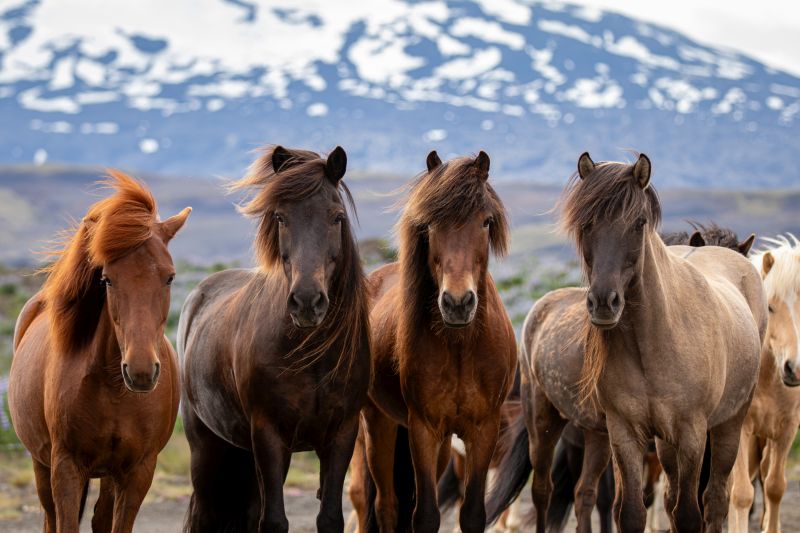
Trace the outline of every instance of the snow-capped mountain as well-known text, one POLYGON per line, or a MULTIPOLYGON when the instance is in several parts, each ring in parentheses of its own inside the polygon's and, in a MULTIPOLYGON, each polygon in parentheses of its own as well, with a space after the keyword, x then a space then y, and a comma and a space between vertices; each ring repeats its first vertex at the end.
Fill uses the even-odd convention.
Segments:
POLYGON ((589 149, 596 160, 625 158, 622 148, 644 151, 653 158, 657 184, 752 187, 796 185, 800 148, 800 79, 768 68, 736 52, 701 45, 678 33, 615 14, 559 3, 531 3, 514 0, 448 1, 382 0, 347 2, 308 0, 104 0, 6 0, 0 8, 0 162, 58 161, 178 174, 239 174, 252 157, 251 151, 266 141, 327 151, 339 143, 347 149, 352 168, 410 174, 420 171, 427 151, 436 147, 444 156, 488 150, 496 178, 561 183, 571 171, 580 152, 589 149))

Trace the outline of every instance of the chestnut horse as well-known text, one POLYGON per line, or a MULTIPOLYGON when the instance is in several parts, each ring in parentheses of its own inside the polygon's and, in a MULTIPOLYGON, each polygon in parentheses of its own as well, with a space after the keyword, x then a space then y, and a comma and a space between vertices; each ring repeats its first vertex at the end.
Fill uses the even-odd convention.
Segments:
POLYGON ((617 526, 623 531, 644 531, 646 511, 642 499, 642 455, 649 439, 655 437, 658 454, 668 480, 666 503, 673 531, 701 531, 721 532, 727 509, 727 481, 737 454, 740 430, 752 398, 767 321, 766 299, 759 275, 744 257, 723 247, 666 247, 656 232, 661 213, 658 196, 650 184, 651 162, 643 153, 634 164, 593 162, 586 152, 578 161, 578 172, 564 192, 562 224, 576 242, 589 285, 585 297, 590 323, 585 332, 586 352, 581 381, 581 396, 588 402, 596 402, 605 414, 617 481, 615 508, 617 526), (697 496, 699 475, 707 431, 711 434, 712 460, 709 483, 703 497, 705 517, 700 514, 697 496))
POLYGON ((256 190, 241 211, 260 220, 255 244, 261 267, 251 270, 235 269, 216 273, 205 280, 187 297, 179 324, 178 347, 183 366, 183 418, 192 454, 191 472, 193 491, 185 526, 187 531, 234 531, 287 532, 289 527, 283 503, 283 487, 293 451, 315 450, 320 459, 320 509, 317 519, 318 531, 343 531, 342 504, 343 482, 352 453, 370 376, 370 354, 366 282, 343 196, 353 202, 342 180, 346 167, 346 153, 338 146, 325 160, 312 152, 274 147, 256 160, 247 176, 234 184, 234 188, 256 190))
POLYGON ((485 530, 484 496, 487 473, 498 438, 502 406, 514 379, 515 339, 513 329, 488 269, 489 254, 503 255, 507 249, 508 227, 504 206, 488 181, 490 158, 483 151, 475 158, 460 157, 443 164, 434 150, 427 156, 427 170, 413 184, 408 201, 398 223, 399 261, 380 268, 371 277, 375 292, 371 312, 374 378, 370 390, 370 403, 364 408, 366 456, 376 492, 374 506, 381 532, 394 532, 397 522, 397 498, 409 495, 395 494, 393 470, 398 426, 407 427, 414 474, 416 503, 411 520, 415 533, 439 531, 440 513, 437 504, 437 481, 450 458, 451 435, 455 433, 465 442, 467 471, 463 503, 460 509, 460 528, 466 533, 485 530))
POLYGON ((765 240, 769 243, 768 248, 755 254, 751 260, 762 276, 769 303, 769 321, 766 341, 762 350, 759 377, 754 396, 742 429, 739 454, 734 468, 728 530, 732 533, 748 532, 748 517, 754 494, 751 482, 761 468, 765 510, 760 530, 770 533, 780 532, 780 503, 786 488, 785 470, 787 457, 800 424, 800 318, 800 242, 793 236, 765 240), (763 457, 759 465, 758 457, 763 457))
POLYGON ((144 185, 120 172, 112 172, 105 184, 114 189, 114 194, 94 204, 59 251, 42 289, 26 303, 17 320, 9 385, 9 408, 16 432, 32 456, 38 494, 45 513, 44 532, 77 532, 90 478, 101 478, 101 490, 92 521, 93 531, 130 532, 141 503, 151 483, 158 453, 171 437, 179 403, 179 375, 174 350, 163 333, 169 310, 170 286, 176 272, 166 246, 187 219, 190 208, 162 222, 157 219, 156 201, 144 185))

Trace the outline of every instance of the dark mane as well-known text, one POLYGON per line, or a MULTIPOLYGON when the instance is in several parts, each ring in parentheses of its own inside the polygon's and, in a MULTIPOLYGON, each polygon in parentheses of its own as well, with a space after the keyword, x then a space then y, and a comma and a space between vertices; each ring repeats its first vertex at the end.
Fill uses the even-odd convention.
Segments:
MULTIPOLYGON (((440 165, 430 172, 421 173, 412 183, 410 194, 396 228, 399 244, 399 258, 401 277, 401 295, 400 343, 408 347, 418 329, 431 326, 425 324, 436 304, 436 287, 428 265, 428 248, 427 227, 433 225, 443 225, 447 227, 457 227, 464 224, 482 210, 489 212, 494 219, 490 228, 489 245, 495 256, 504 256, 508 248, 509 229, 506 211, 499 197, 483 174, 473 166, 473 158, 461 157, 440 165)), ((433 328, 442 321, 438 313, 432 313, 433 328)), ((481 279, 478 289, 483 290, 484 283, 481 279)))
POLYGON ((560 200, 561 214, 560 225, 578 244, 582 238, 584 229, 593 224, 605 220, 622 220, 628 224, 634 223, 638 217, 645 216, 652 229, 656 231, 661 221, 661 208, 657 192, 651 184, 643 190, 633 177, 633 164, 613 162, 600 162, 592 173, 582 180, 576 172, 571 178, 560 200))
POLYGON ((43 299, 49 310, 51 337, 57 348, 63 353, 80 349, 92 339, 105 303, 105 293, 100 283, 102 266, 125 255, 148 240, 153 235, 153 227, 157 219, 157 208, 155 200, 149 190, 140 182, 122 172, 111 170, 107 179, 100 183, 116 192, 112 195, 97 202, 90 207, 86 215, 73 231, 66 233, 63 242, 51 253, 56 259, 53 264, 42 270, 48 275, 43 288, 43 299))
MULTIPOLYGON (((711 246, 718 246, 728 248, 740 253, 738 235, 732 230, 718 225, 712 221, 708 224, 704 224, 696 221, 687 221, 694 230, 700 232, 706 245, 711 246)), ((690 245, 690 234, 686 231, 679 231, 660 235, 663 241, 666 245, 690 245)))
MULTIPOLYGON (((259 220, 254 247, 262 270, 269 274, 282 269, 278 237, 278 225, 274 215, 278 204, 295 202, 308 198, 327 186, 334 187, 324 174, 325 162, 319 155, 311 151, 291 149, 291 164, 285 164, 279 174, 272 168, 272 153, 275 146, 268 146, 251 166, 245 177, 230 184, 230 191, 243 190, 251 192, 245 203, 238 205, 241 213, 259 220)), ((322 324, 305 337, 291 355, 302 353, 292 368, 298 370, 310 366, 337 346, 342 350, 334 374, 344 365, 348 372, 361 347, 363 333, 367 331, 368 309, 366 281, 349 217, 342 221, 342 255, 330 288, 330 307, 322 324)), ((341 179, 335 193, 342 199, 343 191, 348 210, 356 217, 355 206, 350 191, 341 179)))

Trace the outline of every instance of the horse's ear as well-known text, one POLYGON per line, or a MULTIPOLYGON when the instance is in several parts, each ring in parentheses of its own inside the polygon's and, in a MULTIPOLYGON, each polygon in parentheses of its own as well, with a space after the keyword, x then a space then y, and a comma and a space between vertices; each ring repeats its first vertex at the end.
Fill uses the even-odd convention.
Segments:
POLYGON ((426 164, 428 172, 430 172, 441 165, 442 162, 436 150, 432 150, 428 155, 426 159, 426 164))
POLYGON ((737 245, 738 250, 742 255, 747 256, 754 242, 756 235, 753 233, 746 239, 737 245))
POLYGON ((693 247, 702 247, 706 245, 706 243, 700 231, 695 231, 691 236, 689 241, 689 245, 693 247))
POLYGON ((341 146, 337 146, 328 156, 325 166, 325 172, 327 177, 334 185, 338 185, 338 183, 345 174, 347 165, 347 156, 345 151, 341 146))
POLYGON ((581 179, 584 179, 595 170, 596 166, 590 156, 588 152, 584 152, 579 158, 578 163, 578 173, 581 179))
POLYGON ((192 207, 186 207, 179 213, 169 218, 161 223, 161 229, 167 242, 172 239, 175 235, 183 226, 192 210, 192 207))
MULTIPOLYGON (((274 147, 271 157, 273 169, 275 173, 291 168, 292 164, 286 165, 293 160, 293 156, 290 151, 279 145, 274 147)), ((298 160, 293 163, 299 162, 298 160)))
POLYGON ((490 166, 490 159, 488 155, 485 151, 480 151, 476 157, 474 161, 474 165, 477 170, 481 173, 481 177, 485 180, 488 179, 488 175, 490 166))
POLYGON ((766 277, 772 268, 774 264, 774 256, 769 252, 765 252, 762 257, 762 278, 766 278, 766 277))
POLYGON ((633 171, 634 178, 635 178, 643 190, 649 185, 651 173, 651 163, 648 157, 644 154, 640 154, 638 159, 634 166, 633 171))

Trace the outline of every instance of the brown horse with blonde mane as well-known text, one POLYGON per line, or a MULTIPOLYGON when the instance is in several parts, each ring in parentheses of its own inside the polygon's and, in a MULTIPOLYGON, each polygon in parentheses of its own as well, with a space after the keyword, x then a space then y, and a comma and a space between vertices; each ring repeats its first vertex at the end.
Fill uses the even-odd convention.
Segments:
POLYGON ((370 402, 364 411, 367 461, 376 488, 375 511, 381 532, 394 532, 398 522, 397 497, 406 498, 408 494, 395 494, 393 467, 399 426, 406 427, 415 477, 416 504, 412 519, 414 532, 439 531, 440 516, 437 504, 437 481, 450 458, 450 436, 455 433, 466 443, 466 488, 460 512, 460 527, 465 533, 485 530, 484 496, 487 472, 497 442, 502 406, 514 379, 515 341, 513 329, 488 269, 489 254, 504 255, 508 245, 508 226, 504 206, 488 181, 490 159, 483 151, 475 158, 460 157, 443 164, 434 150, 427 157, 427 170, 415 181, 397 227, 400 260, 376 270, 371 277, 375 292, 371 310, 374 379, 370 389, 370 402))
POLYGON ((353 202, 342 180, 346 167, 346 153, 338 146, 325 160, 313 152, 275 147, 267 149, 234 188, 253 192, 241 211, 259 220, 256 244, 259 268, 226 270, 204 280, 186 299, 179 324, 178 349, 183 365, 183 418, 192 453, 191 473, 193 489, 185 530, 194 532, 233 531, 287 532, 289 527, 284 508, 283 487, 293 452, 315 450, 320 459, 320 508, 316 526, 321 532, 343 531, 342 493, 370 377, 370 350, 366 284, 344 197, 353 202))
POLYGON ((107 184, 115 194, 94 204, 57 253, 57 260, 44 271, 48 274, 43 289, 26 303, 17 321, 14 339, 14 354, 9 383, 9 407, 16 432, 32 456, 38 493, 45 513, 44 532, 77 532, 90 478, 101 478, 101 490, 92 521, 93 531, 130 532, 141 503, 151 483, 158 453, 171 437, 179 403, 179 374, 174 352, 164 333, 170 302, 170 286, 176 272, 166 246, 186 221, 190 208, 162 222, 157 218, 156 201, 144 185, 120 172, 112 172, 107 184))
POLYGON ((562 225, 576 242, 589 285, 585 298, 590 321, 585 334, 586 350, 580 390, 585 401, 596 401, 605 414, 617 482, 615 509, 617 524, 622 531, 644 531, 646 518, 642 495, 642 456, 649 438, 655 437, 658 454, 669 483, 665 500, 673 531, 721 531, 728 504, 727 481, 738 451, 739 433, 755 388, 761 347, 767 324, 767 301, 757 272, 743 256, 724 247, 666 247, 656 232, 661 214, 659 199, 650 183, 651 161, 643 154, 632 164, 606 162, 595 164, 585 152, 578 161, 578 172, 567 187, 563 201, 562 225), (703 497, 705 517, 701 517, 697 497, 699 475, 707 431, 711 434, 712 461, 709 482, 703 497))

